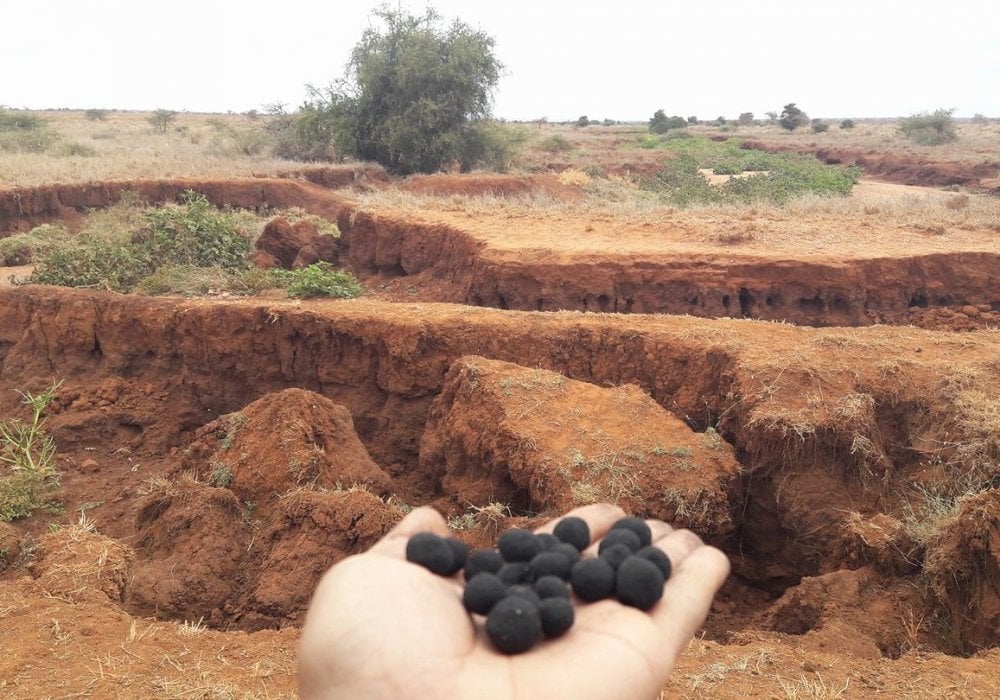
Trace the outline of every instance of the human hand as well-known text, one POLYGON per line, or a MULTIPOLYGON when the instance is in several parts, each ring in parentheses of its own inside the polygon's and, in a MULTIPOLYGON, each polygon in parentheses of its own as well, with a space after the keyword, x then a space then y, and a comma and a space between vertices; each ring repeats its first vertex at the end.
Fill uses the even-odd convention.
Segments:
MULTIPOLYGON (((563 637, 542 643, 528 653, 508 657, 494 650, 482 629, 463 608, 460 577, 444 578, 405 560, 405 547, 410 536, 422 532, 450 535, 443 517, 429 507, 414 510, 368 552, 342 560, 323 576, 311 603, 300 640, 298 678, 301 698, 462 698, 522 700, 538 698, 615 698, 624 700, 655 697, 665 684, 677 659, 707 615, 711 601, 728 574, 730 565, 725 555, 687 530, 675 530, 661 521, 649 521, 654 544, 668 555, 674 567, 659 604, 646 613, 611 600, 576 605, 575 624, 563 637)), ((593 537, 589 554, 595 554, 598 542, 625 512, 614 506, 599 503, 569 512, 587 521, 593 537)), ((537 531, 552 532, 556 519, 537 531)))

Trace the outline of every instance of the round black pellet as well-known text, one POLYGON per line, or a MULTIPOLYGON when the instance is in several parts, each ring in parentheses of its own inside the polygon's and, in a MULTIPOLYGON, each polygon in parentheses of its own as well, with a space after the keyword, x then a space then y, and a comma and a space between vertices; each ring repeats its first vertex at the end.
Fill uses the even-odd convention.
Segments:
POLYGON ((498 577, 503 581, 506 586, 527 583, 530 579, 530 569, 528 563, 524 562, 511 562, 503 565, 497 573, 498 577))
POLYGON ((453 561, 452 566, 446 575, 453 575, 462 570, 466 563, 468 554, 468 548, 466 544, 456 538, 446 538, 444 542, 451 548, 453 556, 453 561))
POLYGON ((610 597, 615 593, 615 570, 606 560, 598 558, 582 559, 573 566, 571 573, 571 584, 576 595, 584 601, 591 602, 610 597))
POLYGON ((410 538, 406 547, 406 557, 408 561, 418 564, 439 575, 449 575, 452 570, 454 559, 452 547, 441 537, 432 533, 418 533, 410 538))
POLYGON ((668 557, 661 549, 651 546, 645 547, 637 552, 636 555, 647 559, 655 564, 660 570, 663 575, 665 580, 669 580, 672 572, 672 563, 668 557))
POLYGON ((540 606, 542 601, 541 597, 535 592, 531 586, 524 584, 520 584, 518 585, 510 586, 506 588, 506 597, 518 596, 530 601, 537 606, 540 606))
POLYGON ((588 524, 581 518, 574 516, 568 516, 559 521, 555 526, 553 532, 554 536, 563 542, 572 545, 579 551, 586 549, 590 543, 590 530, 588 524))
POLYGON ((600 554, 600 558, 608 562, 616 570, 629 556, 634 556, 634 552, 626 546, 622 544, 616 544, 607 548, 600 554))
POLYGON ((544 576, 535 581, 533 588, 534 592, 543 600, 547 598, 555 597, 570 598, 570 589, 566 581, 554 576, 544 576))
POLYGON ((568 598, 554 597, 543 600, 539 609, 543 634, 548 639, 560 637, 568 631, 572 625, 575 617, 573 605, 568 598))
POLYGON ((568 543, 562 543, 550 551, 561 553, 569 559, 572 565, 579 561, 581 557, 580 550, 568 543))
POLYGON ((572 567, 572 563, 563 553, 551 551, 552 552, 543 552, 537 555, 530 561, 529 565, 532 575, 536 580, 543 576, 555 576, 567 581, 572 567))
POLYGON ((538 641, 542 634, 542 624, 538 607, 521 597, 514 596, 505 598, 495 605, 487 617, 485 627, 487 635, 496 649, 505 654, 515 654, 527 651, 538 641))
POLYGON ((501 580, 494 574, 482 572, 472 577, 468 582, 463 592, 463 605, 468 612, 483 615, 487 615, 497 602, 505 598, 507 594, 507 588, 501 580))
POLYGON ((665 580, 659 568, 651 561, 643 557, 633 556, 625 560, 618 569, 616 580, 616 597, 623 604, 646 611, 652 608, 662 597, 665 580))
POLYGON ((651 530, 647 523, 643 519, 636 517, 624 517, 615 522, 612 526, 611 530, 625 529, 631 531, 639 537, 640 543, 640 547, 645 547, 651 545, 651 530))
POLYGON ((539 553, 539 544, 534 534, 529 531, 521 529, 512 529, 501 534, 498 541, 498 549, 506 562, 528 562, 539 553))
POLYGON ((491 573, 496 574, 504 564, 503 558, 496 550, 490 549, 480 549, 474 551, 468 555, 465 565, 464 573, 467 581, 471 580, 477 573, 491 573))
POLYGON ((607 548, 621 544, 629 548, 632 553, 634 553, 641 549, 640 537, 630 530, 623 529, 612 530, 602 539, 598 549, 599 555, 603 553, 607 548))
POLYGON ((540 533, 535 536, 539 546, 539 552, 545 552, 553 549, 561 543, 561 541, 553 535, 548 533, 540 533))

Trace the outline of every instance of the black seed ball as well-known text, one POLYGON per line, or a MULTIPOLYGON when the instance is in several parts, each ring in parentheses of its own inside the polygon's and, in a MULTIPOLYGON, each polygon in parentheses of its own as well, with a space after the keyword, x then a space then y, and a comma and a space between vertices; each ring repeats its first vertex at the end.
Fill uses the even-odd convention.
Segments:
POLYGON ((505 654, 515 654, 527 651, 537 642, 542 633, 542 625, 539 610, 534 604, 520 597, 515 596, 503 599, 493 607, 487 618, 485 626, 486 633, 496 649, 505 654))
POLYGON ((527 583, 530 578, 530 570, 529 565, 525 562, 511 562, 503 565, 497 573, 498 577, 503 581, 505 585, 513 585, 527 583))
POLYGON ((468 554, 468 546, 463 542, 455 538, 446 538, 445 541, 452 550, 453 558, 452 566, 446 575, 454 575, 464 567, 466 563, 468 554))
POLYGON ((559 521, 555 526, 553 533, 560 541, 572 545, 579 551, 586 549, 590 543, 590 532, 588 524, 581 518, 574 516, 568 516, 559 521))
POLYGON ((626 529, 632 532, 638 536, 640 541, 640 547, 645 547, 651 545, 651 530, 647 523, 642 519, 637 517, 626 517, 618 520, 612 526, 612 530, 626 529))
POLYGON ((539 609, 543 633, 546 639, 552 639, 560 636, 570 629, 574 621, 574 610, 571 602, 568 598, 554 597, 543 600, 539 609))
POLYGON ((503 559, 497 550, 489 549, 480 549, 471 553, 467 558, 464 571, 466 580, 469 581, 477 574, 483 572, 496 574, 504 564, 503 559))
POLYGON ((660 548, 649 546, 651 547, 645 547, 637 552, 636 555, 644 558, 654 563, 660 570, 663 575, 665 580, 669 579, 672 572, 672 564, 668 556, 660 548))
POLYGON ((552 551, 550 552, 543 552, 535 556, 529 564, 532 576, 537 579, 543 576, 555 576, 568 581, 572 563, 565 555, 559 552, 552 551))
POLYGON ((584 601, 591 602, 610 597, 615 591, 615 570, 606 560, 599 558, 582 559, 573 566, 571 573, 571 584, 576 595, 584 601))
POLYGON ((535 592, 531 586, 523 584, 511 586, 506 588, 506 597, 520 597, 530 601, 537 607, 541 605, 542 600, 540 596, 535 592))
POLYGON ((626 546, 622 544, 616 544, 610 547, 605 548, 603 552, 599 555, 601 559, 607 561, 616 571, 622 563, 630 556, 634 556, 634 552, 626 546))
POLYGON ((555 597, 570 598, 570 591, 569 587, 565 581, 555 576, 543 576, 534 583, 533 589, 538 596, 543 600, 547 598, 555 597))
POLYGON ((498 549, 506 562, 529 562, 539 551, 539 545, 533 533, 522 529, 512 529, 501 534, 498 541, 498 549))
POLYGON ((453 566, 454 556, 451 546, 441 537, 432 533, 418 533, 409 539, 406 548, 406 557, 408 561, 421 565, 433 572, 440 575, 450 575, 453 566))
POLYGON ((487 615, 497 602, 505 598, 507 594, 507 588, 501 580, 494 574, 482 572, 472 577, 465 587, 463 594, 463 604, 468 612, 483 615, 487 615))
POLYGON ((642 547, 639 536, 630 530, 623 529, 612 530, 602 539, 597 553, 602 554, 607 548, 621 544, 629 548, 633 554, 642 547))
POLYGON ((542 533, 535 536, 538 543, 540 552, 548 551, 553 549, 561 543, 561 541, 553 535, 548 533, 542 533))
POLYGON ((562 543, 550 551, 561 553, 569 559, 572 565, 579 561, 581 557, 580 551, 577 548, 570 544, 562 543))
POLYGON ((662 597, 665 580, 659 568, 651 561, 642 557, 632 556, 625 560, 617 570, 616 593, 618 600, 622 603, 645 611, 651 609, 662 597))

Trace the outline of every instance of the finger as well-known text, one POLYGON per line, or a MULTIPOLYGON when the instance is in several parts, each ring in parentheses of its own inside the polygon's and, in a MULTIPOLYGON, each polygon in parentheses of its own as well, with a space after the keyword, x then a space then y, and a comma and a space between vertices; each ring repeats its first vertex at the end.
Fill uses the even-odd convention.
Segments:
POLYGON ((652 543, 658 540, 674 531, 673 527, 661 520, 646 520, 647 525, 650 527, 652 543))
POLYGON ((442 515, 430 507, 420 507, 410 512, 387 534, 369 550, 370 552, 396 558, 405 559, 406 543, 413 535, 424 532, 430 532, 445 537, 451 536, 446 523, 442 515))
POLYGON ((695 633, 704 624, 713 598, 729 574, 730 564, 726 555, 714 547, 703 545, 687 553, 675 567, 674 572, 664 588, 663 598, 649 613, 657 627, 661 631, 664 650, 671 660, 675 660, 695 633))
POLYGON ((614 522, 626 515, 620 507, 606 503, 600 503, 577 508, 568 512, 563 516, 544 525, 536 530, 537 533, 551 533, 560 520, 566 517, 574 516, 583 519, 588 524, 592 543, 597 541, 609 531, 614 522))
POLYGON ((703 540, 690 530, 682 529, 674 530, 659 538, 654 537, 652 545, 664 552, 670 560, 673 570, 676 571, 681 564, 691 553, 704 546, 703 540))

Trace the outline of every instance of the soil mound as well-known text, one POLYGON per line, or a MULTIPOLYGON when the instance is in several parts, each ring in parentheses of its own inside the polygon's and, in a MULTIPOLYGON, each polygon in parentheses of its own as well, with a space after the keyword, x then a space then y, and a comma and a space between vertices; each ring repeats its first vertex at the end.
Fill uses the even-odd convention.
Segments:
POLYGON ((35 559, 30 569, 38 584, 47 594, 64 598, 72 601, 83 600, 94 602, 100 600, 121 604, 125 601, 132 578, 133 554, 130 548, 118 541, 101 535, 86 527, 75 525, 44 535, 39 541, 35 559))
POLYGON ((681 524, 709 537, 723 536, 732 529, 728 492, 739 470, 732 448, 715 431, 697 434, 634 384, 605 389, 552 372, 472 356, 453 362, 441 391, 431 407, 420 451, 421 469, 439 474, 444 492, 470 504, 482 506, 498 500, 519 509, 540 512, 561 512, 583 504, 604 501, 619 503, 626 511, 681 524))
POLYGON ((387 492, 390 478, 372 460, 355 432, 351 415, 347 409, 316 393, 302 389, 291 388, 264 396, 237 412, 225 415, 201 428, 189 450, 186 466, 193 469, 203 481, 231 488, 241 502, 250 501, 262 508, 268 508, 282 495, 301 487, 328 489, 364 485, 379 493, 387 492))
POLYGON ((401 185, 402 190, 425 196, 441 196, 460 195, 474 197, 488 197, 510 198, 542 194, 558 199, 569 201, 577 201, 582 199, 582 193, 578 188, 563 183, 553 175, 514 176, 510 175, 423 175, 412 177, 401 185))
POLYGON ((137 564, 129 602, 130 609, 144 615, 155 614, 187 620, 205 619, 212 622, 222 622, 223 607, 238 589, 240 566, 246 553, 250 529, 243 517, 243 505, 229 489, 207 487, 189 480, 177 482, 160 482, 156 493, 151 494, 141 503, 135 523, 137 564))
POLYGON ((246 603, 254 618, 258 616, 269 622, 277 620, 281 625, 301 623, 311 597, 321 577, 330 566, 347 556, 367 550, 400 520, 404 513, 362 489, 334 492, 298 491, 281 500, 272 523, 264 536, 263 545, 267 550, 258 568, 259 574, 246 603))
POLYGON ((334 263, 338 262, 338 241, 334 236, 320 234, 315 225, 304 218, 292 224, 282 217, 276 217, 267 224, 255 244, 258 252, 265 254, 274 260, 274 265, 289 269, 296 269, 320 260, 334 263), (302 263, 306 256, 311 262, 302 263))

